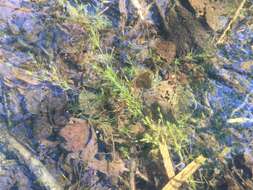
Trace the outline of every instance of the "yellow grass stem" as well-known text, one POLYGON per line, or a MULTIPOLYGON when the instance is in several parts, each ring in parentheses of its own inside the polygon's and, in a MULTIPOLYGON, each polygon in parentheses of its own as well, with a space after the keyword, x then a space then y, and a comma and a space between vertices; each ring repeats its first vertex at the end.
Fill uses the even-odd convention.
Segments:
POLYGON ((223 44, 225 40, 225 38, 227 34, 231 28, 234 23, 237 19, 240 14, 241 9, 242 9, 247 1, 248 0, 242 0, 242 1, 237 10, 235 13, 234 17, 232 19, 229 23, 227 27, 224 31, 220 37, 217 42, 217 44, 223 44))
POLYGON ((189 164, 180 172, 167 183, 162 190, 177 190, 186 182, 188 178, 192 176, 206 160, 207 159, 203 156, 201 155, 199 156, 189 164))
POLYGON ((168 148, 167 144, 163 136, 161 139, 161 142, 159 142, 159 149, 162 156, 164 165, 167 175, 169 179, 173 178, 175 175, 173 164, 168 148))

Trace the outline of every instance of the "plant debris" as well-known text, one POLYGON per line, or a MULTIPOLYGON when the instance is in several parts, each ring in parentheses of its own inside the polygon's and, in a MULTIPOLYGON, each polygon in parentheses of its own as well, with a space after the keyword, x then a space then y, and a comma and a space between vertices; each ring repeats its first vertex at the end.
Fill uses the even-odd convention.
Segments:
POLYGON ((179 1, 157 0, 153 1, 143 0, 108 0, 104 1, 54 0, 0 0, 0 119, 2 131, 0 141, 0 189, 42 190, 46 189, 95 190, 129 189, 133 190, 226 189, 253 189, 252 125, 253 117, 252 81, 253 39, 253 24, 252 1, 237 0, 223 1, 199 0, 179 1))

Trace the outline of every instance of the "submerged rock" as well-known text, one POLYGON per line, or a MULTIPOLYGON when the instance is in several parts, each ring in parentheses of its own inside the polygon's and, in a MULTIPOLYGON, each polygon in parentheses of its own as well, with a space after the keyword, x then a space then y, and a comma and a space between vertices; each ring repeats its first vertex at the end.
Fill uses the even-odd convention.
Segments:
POLYGON ((152 44, 151 45, 151 46, 161 58, 165 60, 168 64, 172 63, 172 60, 173 62, 176 56, 176 48, 177 50, 176 44, 170 41, 161 40, 157 40, 152 44))
POLYGON ((168 26, 168 28, 165 32, 165 34, 169 40, 171 40, 176 44, 177 50, 177 54, 179 55, 183 55, 190 51, 192 49, 199 47, 203 48, 206 47, 211 36, 209 31, 202 25, 200 21, 197 20, 194 16, 189 10, 179 3, 176 3, 168 12, 168 14, 166 14, 166 22, 168 26))
POLYGON ((186 115, 194 112, 194 106, 196 110, 196 104, 193 93, 189 90, 191 89, 186 87, 188 86, 184 86, 179 84, 175 85, 175 83, 170 83, 170 81, 162 81, 156 85, 149 90, 144 93, 144 101, 149 107, 153 107, 154 108, 153 113, 157 113, 158 106, 159 107, 160 107, 163 114, 173 120, 175 120, 173 119, 179 120, 186 115))
POLYGON ((218 31, 223 29, 227 23, 231 13, 231 10, 235 9, 238 4, 239 4, 237 0, 214 1, 208 0, 189 0, 190 5, 194 10, 195 12, 197 17, 203 17, 206 21, 209 26, 215 31, 218 31))
MULTIPOLYGON (((4 190, 11 189, 28 190, 32 190, 33 188, 32 184, 30 181, 31 178, 33 178, 33 176, 28 176, 31 175, 30 173, 26 171, 27 169, 16 161, 13 157, 13 159, 9 158, 11 157, 7 152, 3 151, 2 147, 1 146, 0 157, 0 188, 4 190)), ((40 189, 39 186, 38 189, 40 189)))

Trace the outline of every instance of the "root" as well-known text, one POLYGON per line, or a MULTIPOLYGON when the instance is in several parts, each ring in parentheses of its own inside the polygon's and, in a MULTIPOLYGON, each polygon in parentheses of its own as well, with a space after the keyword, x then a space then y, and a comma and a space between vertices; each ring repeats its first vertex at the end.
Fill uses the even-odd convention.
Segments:
POLYGON ((63 189, 57 182, 54 178, 42 163, 25 147, 20 143, 12 136, 7 132, 7 129, 3 129, 1 126, 0 142, 5 144, 7 146, 8 150, 15 152, 18 156, 22 158, 22 159, 25 163, 38 179, 38 181, 50 190, 61 190, 63 189))

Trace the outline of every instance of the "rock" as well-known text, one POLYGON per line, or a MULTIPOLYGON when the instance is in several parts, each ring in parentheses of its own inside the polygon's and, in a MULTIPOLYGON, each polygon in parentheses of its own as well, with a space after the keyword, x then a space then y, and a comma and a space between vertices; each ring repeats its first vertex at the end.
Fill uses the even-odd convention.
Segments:
POLYGON ((228 21, 228 17, 232 16, 234 15, 229 15, 234 8, 238 5, 238 1, 237 0, 227 1, 229 0, 224 1, 220 1, 202 0, 189 0, 189 2, 195 11, 197 16, 205 18, 207 23, 214 31, 218 31, 223 29, 226 25, 228 21))
POLYGON ((9 63, 5 62, 1 63, 0 61, 0 75, 4 77, 6 79, 12 81, 19 80, 25 83, 33 85, 36 85, 40 83, 36 78, 36 76, 32 76, 30 72, 20 68, 14 66, 9 63))
POLYGON ((177 83, 166 81, 162 81, 144 93, 144 102, 150 107, 156 106, 155 107, 153 108, 155 108, 154 112, 158 112, 157 111, 156 105, 160 107, 162 112, 165 115, 171 119, 179 119, 185 115, 185 114, 193 112, 192 108, 194 105, 194 97, 192 93, 184 86, 179 85, 181 84, 174 85, 177 83))
POLYGON ((11 32, 11 34, 16 35, 20 34, 20 28, 13 23, 11 23, 10 19, 8 23, 8 28, 11 32))
POLYGON ((170 63, 175 59, 176 55, 176 44, 170 41, 157 40, 153 43, 155 44, 151 44, 151 47, 153 47, 157 54, 168 63, 170 63))
POLYGON ((177 3, 169 9, 167 12, 166 17, 166 21, 168 28, 165 33, 167 39, 172 41, 176 44, 177 50, 177 54, 179 55, 183 55, 190 51, 196 47, 204 47, 202 48, 209 46, 208 42, 211 36, 209 31, 199 22, 189 10, 179 3, 177 3))
POLYGON ((64 126, 68 120, 66 113, 65 113, 67 105, 67 96, 65 92, 59 88, 45 84, 42 84, 37 87, 31 88, 22 93, 25 98, 27 109, 32 115, 33 113, 32 124, 33 132, 36 138, 40 140, 48 137, 52 134, 54 130, 64 126))
POLYGON ((25 175, 28 174, 25 170, 25 168, 18 164, 16 161, 9 158, 2 152, 0 152, 0 188, 4 190, 11 189, 28 190, 32 190, 32 185, 29 181, 29 177, 33 177, 25 175))
POLYGON ((24 82, 25 73, 23 76, 22 81, 18 78, 14 79, 15 74, 12 73, 13 69, 10 69, 10 74, 9 72, 5 72, 0 73, 6 80, 0 80, 1 85, 0 87, 1 97, 4 101, 1 102, 0 106, 0 110, 1 118, 8 124, 6 125, 11 125, 12 132, 16 135, 22 140, 25 136, 27 137, 26 141, 31 138, 35 137, 36 140, 40 140, 48 137, 55 131, 53 130, 65 125, 68 119, 65 112, 67 104, 67 97, 64 91, 56 87, 56 86, 45 83, 39 83, 37 80, 36 83, 27 83, 24 82), (11 81, 7 78, 11 76, 11 81))

